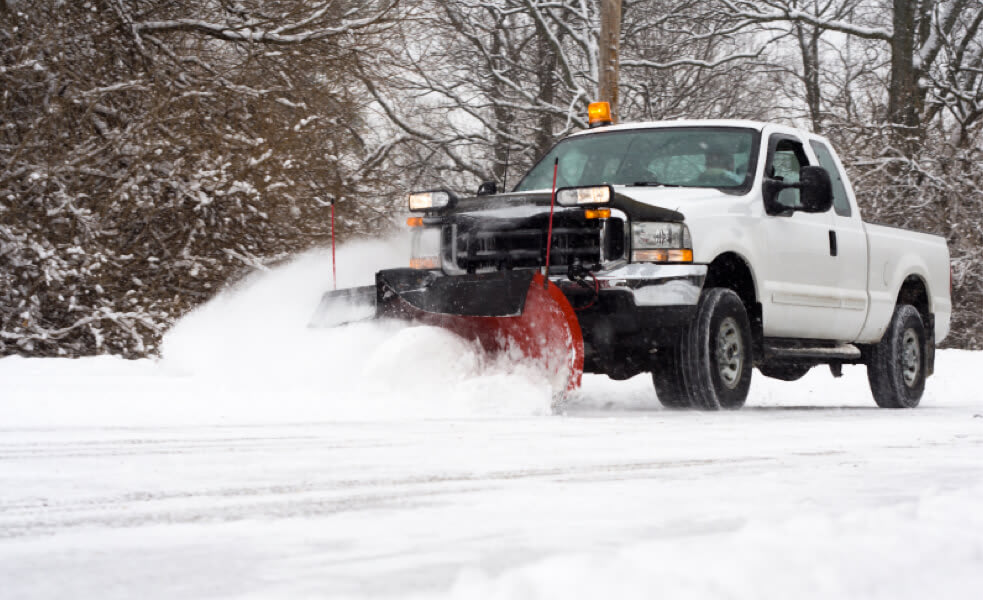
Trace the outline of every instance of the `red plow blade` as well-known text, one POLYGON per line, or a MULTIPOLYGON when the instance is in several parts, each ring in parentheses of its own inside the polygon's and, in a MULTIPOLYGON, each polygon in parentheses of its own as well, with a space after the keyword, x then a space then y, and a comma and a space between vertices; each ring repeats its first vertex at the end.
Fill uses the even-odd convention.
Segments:
POLYGON ((555 392, 570 392, 580 387, 584 365, 584 341, 575 311, 560 289, 554 283, 546 283, 543 274, 526 271, 508 271, 484 274, 446 276, 413 269, 391 269, 376 273, 376 286, 326 292, 311 322, 312 327, 329 327, 367 318, 392 318, 414 321, 444 328, 470 340, 476 340, 488 354, 537 364, 548 377, 555 392))
POLYGON ((518 352, 525 358, 539 363, 548 375, 555 388, 570 392, 580 388, 584 363, 584 347, 582 333, 574 310, 559 288, 551 282, 545 287, 543 275, 537 273, 533 277, 526 297, 524 310, 517 316, 491 317, 429 314, 425 320, 430 323, 453 331, 466 338, 478 340, 486 352, 494 354, 518 352))
POLYGON ((477 340, 486 352, 495 355, 515 356, 516 360, 528 360, 539 364, 548 377, 555 390, 570 392, 580 388, 584 363, 584 345, 582 333, 574 310, 560 289, 553 283, 544 286, 544 276, 536 272, 532 277, 525 294, 524 306, 517 314, 505 316, 476 316, 436 312, 426 312, 413 307, 401 299, 399 306, 383 310, 384 314, 411 319, 450 330, 467 339, 477 340))

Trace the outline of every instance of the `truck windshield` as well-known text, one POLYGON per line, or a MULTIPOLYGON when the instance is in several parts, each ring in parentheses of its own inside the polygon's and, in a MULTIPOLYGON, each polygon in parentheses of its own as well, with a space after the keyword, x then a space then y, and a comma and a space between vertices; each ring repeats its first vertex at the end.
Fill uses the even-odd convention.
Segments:
POLYGON ((557 188, 604 184, 697 187, 733 189, 749 188, 753 177, 759 135, 757 131, 744 128, 681 127, 625 130, 575 136, 561 141, 529 171, 516 187, 515 191, 551 189, 554 159, 558 158, 557 188))

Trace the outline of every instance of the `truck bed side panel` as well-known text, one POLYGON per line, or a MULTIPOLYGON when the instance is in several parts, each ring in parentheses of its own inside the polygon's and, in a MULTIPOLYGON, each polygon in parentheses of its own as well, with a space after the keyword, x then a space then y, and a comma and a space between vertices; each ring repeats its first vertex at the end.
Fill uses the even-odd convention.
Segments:
POLYGON ((867 319, 859 337, 858 342, 873 343, 880 340, 889 323, 902 285, 906 278, 913 275, 919 277, 927 288, 930 312, 934 313, 936 321, 935 338, 938 343, 948 334, 951 309, 949 289, 949 253, 944 239, 937 236, 878 225, 865 224, 869 254, 868 277, 870 304, 867 319))

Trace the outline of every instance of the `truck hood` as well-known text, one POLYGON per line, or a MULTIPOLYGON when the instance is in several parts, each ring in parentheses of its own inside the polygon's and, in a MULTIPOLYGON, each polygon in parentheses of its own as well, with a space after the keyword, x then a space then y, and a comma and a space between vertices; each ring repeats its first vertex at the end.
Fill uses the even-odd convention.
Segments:
MULTIPOLYGON (((528 218, 541 213, 550 206, 551 193, 548 189, 535 191, 459 199, 454 207, 442 215, 470 218, 497 219, 528 218)), ((680 194, 666 196, 663 202, 658 201, 653 192, 664 191, 660 189, 648 189, 623 186, 614 186, 614 198, 609 206, 623 211, 633 219, 649 221, 661 221, 680 222, 684 220, 684 215, 673 207, 680 205, 680 194)), ((558 212, 578 210, 582 207, 564 207, 556 206, 558 212)), ((724 200, 729 197, 712 189, 724 200)), ((684 188, 671 188, 677 192, 684 188)), ((699 190, 705 195, 708 190, 699 190)), ((684 204, 689 204, 688 199, 684 204)))
POLYGON ((631 198, 638 203, 679 213, 687 220, 697 219, 704 216, 720 215, 730 212, 739 212, 744 203, 737 201, 742 196, 737 196, 712 188, 656 187, 615 186, 616 195, 623 195, 631 198))
MULTIPOLYGON (((658 187, 622 186, 613 186, 615 197, 612 207, 622 209, 633 219, 650 221, 654 220, 677 221, 698 219, 704 216, 712 216, 745 210, 745 203, 738 200, 743 196, 737 196, 712 188, 658 187)), ((534 191, 461 199, 453 212, 491 217, 528 216, 549 206, 551 194, 548 189, 534 191)))

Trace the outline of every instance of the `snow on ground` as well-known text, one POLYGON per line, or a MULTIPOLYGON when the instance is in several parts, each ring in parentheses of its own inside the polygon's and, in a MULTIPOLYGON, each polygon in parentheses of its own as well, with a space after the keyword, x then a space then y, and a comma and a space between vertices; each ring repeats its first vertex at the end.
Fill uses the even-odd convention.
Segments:
MULTIPOLYGON (((330 331, 305 328, 321 292, 331 286, 330 256, 316 252, 241 284, 179 323, 168 336, 161 361, 128 361, 107 357, 78 360, 4 358, 0 367, 0 598, 294 598, 598 598, 704 597, 711 598, 976 598, 983 578, 983 398, 978 383, 983 353, 943 351, 921 407, 910 412, 875 409, 862 368, 847 368, 841 380, 818 368, 797 383, 755 378, 747 408, 737 413, 663 412, 645 376, 620 383, 587 375, 584 388, 553 417, 547 384, 523 367, 485 359, 467 343, 442 331, 390 323, 361 323, 330 331)), ((406 251, 399 242, 349 245, 339 251, 339 285, 368 284, 375 269, 400 263, 406 251)))

